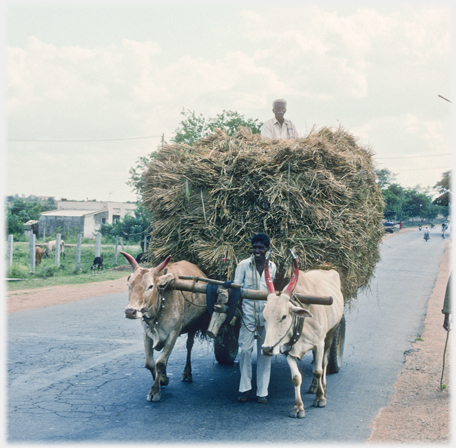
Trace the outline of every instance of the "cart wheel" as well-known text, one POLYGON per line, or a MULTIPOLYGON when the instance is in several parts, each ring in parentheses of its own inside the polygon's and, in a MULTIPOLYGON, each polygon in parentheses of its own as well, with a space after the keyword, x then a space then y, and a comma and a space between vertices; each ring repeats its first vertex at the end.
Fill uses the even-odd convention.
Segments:
POLYGON ((220 339, 218 338, 214 340, 214 351, 217 362, 223 365, 229 365, 234 362, 238 352, 239 347, 238 344, 238 339, 240 328, 240 319, 236 319, 238 320, 234 326, 229 324, 223 325, 219 332, 220 339), (221 343, 218 341, 221 340, 221 343))
POLYGON ((330 374, 334 373, 338 373, 341 367, 342 363, 344 348, 346 323, 344 315, 343 315, 334 336, 333 342, 331 346, 328 360, 327 373, 330 374))

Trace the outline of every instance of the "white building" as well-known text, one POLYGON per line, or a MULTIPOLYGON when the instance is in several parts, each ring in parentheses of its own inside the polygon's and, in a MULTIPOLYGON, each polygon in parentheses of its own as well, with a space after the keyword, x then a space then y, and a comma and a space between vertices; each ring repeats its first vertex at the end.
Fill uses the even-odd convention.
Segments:
POLYGON ((56 233, 83 233, 84 237, 92 238, 102 224, 112 224, 117 221, 122 219, 128 214, 133 215, 136 208, 136 204, 119 202, 69 201, 57 201, 57 210, 50 211, 42 213, 39 221, 39 237, 56 233))

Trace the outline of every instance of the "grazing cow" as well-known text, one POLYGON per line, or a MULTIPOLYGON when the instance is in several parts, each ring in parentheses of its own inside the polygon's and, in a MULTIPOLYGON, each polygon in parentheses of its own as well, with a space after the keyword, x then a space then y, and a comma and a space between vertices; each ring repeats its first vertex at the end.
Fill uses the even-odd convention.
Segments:
POLYGON ((289 417, 300 418, 306 417, 300 391, 302 376, 297 365, 296 359, 300 360, 307 351, 312 350, 314 354, 313 380, 308 392, 317 394, 313 406, 323 408, 326 404, 326 372, 329 352, 335 333, 343 314, 344 304, 339 275, 335 270, 312 270, 300 273, 296 257, 292 254, 294 265, 294 273, 289 283, 279 296, 275 293, 267 262, 265 266, 265 276, 269 292, 264 312, 266 334, 262 349, 264 354, 271 356, 279 354, 282 345, 291 371, 292 380, 295 390, 295 405, 291 412, 289 417), (329 306, 312 304, 299 306, 292 297, 292 292, 315 296, 332 296, 333 304, 329 306))
POLYGON ((35 249, 35 262, 36 264, 40 264, 43 256, 43 250, 38 246, 36 246, 35 249))
POLYGON ((102 269, 103 271, 103 258, 102 256, 99 256, 95 257, 92 265, 91 266, 91 270, 93 271, 102 269))
MULTIPOLYGON (((44 253, 45 257, 46 257, 53 254, 54 249, 55 251, 56 244, 56 240, 51 241, 47 242, 45 251, 44 253)), ((65 244, 63 240, 61 240, 60 243, 60 253, 63 258, 65 258, 65 244)))
POLYGON ((129 303, 125 310, 125 316, 130 319, 142 318, 144 337, 146 368, 151 371, 154 381, 151 389, 147 397, 147 401, 161 401, 161 386, 169 384, 169 379, 166 374, 166 368, 169 357, 179 335, 187 333, 187 359, 181 381, 192 382, 191 361, 191 351, 195 335, 198 330, 205 332, 209 322, 209 314, 207 310, 205 294, 179 291, 172 288, 167 289, 180 275, 204 277, 204 273, 195 265, 186 261, 181 261, 169 264, 169 257, 157 267, 148 269, 142 268, 132 256, 124 252, 120 252, 129 262, 133 268, 133 274, 128 277, 129 303), (154 350, 159 351, 163 350, 155 363, 153 358, 154 350), (168 265, 166 274, 163 269, 168 265))

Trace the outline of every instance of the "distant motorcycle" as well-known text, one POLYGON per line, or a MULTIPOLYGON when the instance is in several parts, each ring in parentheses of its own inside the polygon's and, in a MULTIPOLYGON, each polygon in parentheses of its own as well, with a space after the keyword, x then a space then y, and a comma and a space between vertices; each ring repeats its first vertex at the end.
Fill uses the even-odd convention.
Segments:
POLYGON ((427 242, 430 238, 430 237, 429 233, 425 233, 424 236, 425 241, 427 242))

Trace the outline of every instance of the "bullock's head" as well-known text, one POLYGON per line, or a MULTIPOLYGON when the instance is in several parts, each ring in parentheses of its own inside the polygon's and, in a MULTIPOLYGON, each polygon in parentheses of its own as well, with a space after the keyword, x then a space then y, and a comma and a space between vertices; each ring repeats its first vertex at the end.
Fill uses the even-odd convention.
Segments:
POLYGON ((290 342, 293 334, 293 327, 294 315, 302 317, 312 317, 312 314, 308 311, 291 303, 290 298, 296 286, 299 275, 299 268, 297 260, 292 251, 290 251, 292 255, 294 266, 294 271, 289 283, 279 296, 276 294, 269 270, 268 261, 265 265, 265 277, 269 293, 266 305, 263 312, 265 323, 266 334, 262 349, 264 355, 273 356, 280 353, 280 347, 284 344, 290 342))
POLYGON ((124 252, 120 252, 129 262, 133 268, 133 272, 127 279, 129 295, 129 302, 125 310, 125 317, 132 319, 141 318, 143 314, 141 310, 151 308, 160 299, 158 292, 158 287, 165 287, 170 275, 158 275, 164 269, 170 260, 170 256, 163 262, 155 268, 146 269, 139 266, 136 260, 130 255, 124 252))

